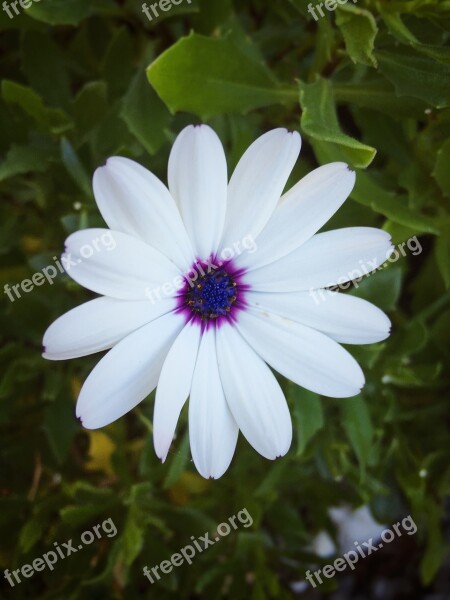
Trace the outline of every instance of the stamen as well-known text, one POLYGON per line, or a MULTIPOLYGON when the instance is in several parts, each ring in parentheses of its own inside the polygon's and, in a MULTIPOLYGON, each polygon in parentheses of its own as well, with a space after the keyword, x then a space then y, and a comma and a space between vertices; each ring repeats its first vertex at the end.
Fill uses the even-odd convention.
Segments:
POLYGON ((188 286, 184 295, 184 305, 189 308, 192 314, 205 321, 210 320, 216 320, 222 317, 229 318, 233 304, 237 301, 238 295, 238 284, 228 272, 224 266, 216 266, 214 270, 200 275, 196 283, 188 286))

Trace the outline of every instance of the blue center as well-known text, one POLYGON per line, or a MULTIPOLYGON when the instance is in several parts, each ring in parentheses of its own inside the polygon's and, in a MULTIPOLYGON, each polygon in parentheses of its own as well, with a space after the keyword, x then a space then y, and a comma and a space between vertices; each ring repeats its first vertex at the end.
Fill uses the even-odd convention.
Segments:
POLYGON ((186 303, 190 310, 199 317, 205 320, 210 319, 217 319, 218 317, 227 316, 237 298, 236 291, 237 284, 223 267, 217 269, 198 278, 188 290, 186 294, 186 303))

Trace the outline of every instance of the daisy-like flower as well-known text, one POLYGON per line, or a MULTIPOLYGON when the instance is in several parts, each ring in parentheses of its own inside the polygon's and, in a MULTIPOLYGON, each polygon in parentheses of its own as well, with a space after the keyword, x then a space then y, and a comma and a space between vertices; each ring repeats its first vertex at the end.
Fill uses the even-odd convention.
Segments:
POLYGON ((44 337, 44 357, 51 360, 69 359, 109 350, 85 380, 75 410, 85 428, 98 429, 125 415, 156 388, 153 422, 155 451, 162 462, 166 459, 183 406, 189 397, 189 432, 192 457, 201 476, 218 478, 227 470, 235 451, 239 428, 252 447, 269 460, 282 456, 289 450, 292 436, 291 418, 283 392, 270 367, 302 387, 335 398, 357 396, 364 384, 364 373, 351 355, 340 344, 374 343, 389 336, 390 321, 378 308, 361 299, 338 293, 326 293, 325 301, 318 301, 311 292, 352 280, 363 264, 366 273, 379 267, 391 253, 390 235, 378 229, 354 227, 316 234, 351 193, 356 176, 344 163, 332 163, 314 170, 281 196, 301 149, 300 134, 276 128, 256 140, 244 154, 228 183, 226 158, 220 140, 209 126, 187 126, 176 139, 169 158, 168 189, 149 171, 127 158, 113 157, 94 173, 93 185, 96 202, 109 229, 86 229, 70 235, 66 242, 65 263, 74 265, 68 274, 82 286, 102 296, 65 313, 50 326, 44 337), (103 250, 97 241, 107 234, 114 238, 114 249, 103 250), (252 251, 234 252, 232 259, 229 251, 243 246, 243 240, 254 240, 252 251))

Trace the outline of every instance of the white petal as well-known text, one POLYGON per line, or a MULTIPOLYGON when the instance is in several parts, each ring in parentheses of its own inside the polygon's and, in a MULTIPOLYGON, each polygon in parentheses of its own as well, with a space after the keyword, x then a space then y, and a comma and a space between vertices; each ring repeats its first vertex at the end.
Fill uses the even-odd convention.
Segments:
POLYGON ((269 368, 241 336, 234 326, 225 325, 216 332, 219 369, 227 403, 238 426, 250 444, 263 456, 272 460, 286 454, 292 442, 292 424, 286 401, 280 386, 269 368))
POLYGON ((173 296, 177 291, 176 284, 181 272, 169 259, 147 244, 138 239, 120 232, 103 229, 87 229, 76 232, 66 239, 66 251, 61 259, 70 277, 84 287, 100 294, 126 300, 158 299, 158 296, 151 296, 152 291, 159 289, 159 297, 173 296), (161 288, 166 283, 173 287, 164 294, 161 288), (101 242, 105 239, 114 241, 108 246, 101 242))
POLYGON ((205 259, 217 251, 223 228, 226 206, 227 184, 227 166, 226 159, 222 145, 218 137, 212 129, 206 125, 186 127, 179 135, 173 146, 169 159, 168 174, 169 188, 178 205, 186 228, 198 258, 205 259))
POLYGON ((50 360, 64 360, 84 356, 108 349, 112 347, 127 335, 138 328, 169 312, 175 308, 177 302, 173 299, 164 299, 159 302, 152 303, 148 301, 124 301, 106 297, 101 297, 83 304, 64 314, 51 324, 45 333, 43 340, 44 350, 43 357, 50 360))
POLYGON ((271 312, 318 330, 339 342, 349 344, 368 344, 382 341, 389 336, 391 324, 389 319, 379 308, 367 301, 346 294, 324 290, 314 290, 310 292, 267 293, 261 292, 246 292, 246 301, 250 306, 271 312))
POLYGON ((167 456, 173 438, 180 413, 189 395, 201 337, 201 328, 196 324, 191 322, 186 325, 173 344, 165 360, 157 386, 153 422, 153 433, 154 445, 157 456, 164 462, 167 456))
POLYGON ((355 174, 345 163, 337 162, 317 168, 302 179, 282 197, 267 225, 259 235, 257 241, 258 250, 255 254, 243 253, 237 260, 240 267, 247 267, 256 268, 272 262, 290 253, 308 240, 326 223, 345 201, 354 187, 355 179, 355 174))
POLYGON ((286 256, 268 265, 248 272, 245 276, 245 281, 256 291, 280 292, 303 291, 328 287, 354 280, 376 269, 387 260, 393 249, 389 234, 379 229, 364 227, 351 227, 317 234, 304 244, 286 256))
POLYGON ((109 228, 138 238, 152 246, 171 259, 184 271, 188 270, 195 258, 191 245, 176 204, 168 190, 158 178, 145 168, 134 161, 121 157, 111 157, 104 166, 96 170, 93 180, 94 193, 98 207, 109 228))
POLYGON ((199 473, 206 478, 219 478, 224 474, 232 460, 238 437, 238 428, 227 405, 223 390, 218 368, 215 341, 215 329, 211 328, 203 333, 193 378, 189 406, 189 433, 192 456, 199 473))
POLYGON ((110 350, 95 367, 86 380, 81 390, 77 403, 76 414, 81 419, 83 426, 89 429, 96 429, 111 423, 127 413, 151 393, 157 384, 164 360, 170 347, 185 324, 185 319, 180 315, 172 312, 153 321, 129 335, 110 350))
POLYGON ((249 236, 255 239, 269 220, 281 195, 300 152, 301 144, 300 135, 296 132, 289 132, 284 129, 275 129, 258 138, 247 150, 239 162, 230 180, 228 191, 228 202, 224 232, 221 248, 232 248, 234 243, 238 242, 249 236))
POLYGON ((335 341, 323 334, 301 324, 279 317, 268 312, 253 309, 239 313, 237 327, 243 336, 259 355, 273 368, 284 376, 305 388, 322 395, 336 398, 356 396, 364 385, 364 376, 358 364, 350 354, 335 341))

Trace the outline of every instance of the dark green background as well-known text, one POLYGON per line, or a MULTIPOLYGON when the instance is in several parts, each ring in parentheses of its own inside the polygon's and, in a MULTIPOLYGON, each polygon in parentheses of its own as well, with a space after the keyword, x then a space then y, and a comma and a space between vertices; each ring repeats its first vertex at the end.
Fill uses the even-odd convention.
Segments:
POLYGON ((185 124, 205 121, 215 128, 225 145, 231 169, 248 144, 271 127, 299 129, 304 137, 302 153, 290 183, 320 164, 343 159, 357 169, 357 185, 351 197, 326 228, 358 225, 384 227, 398 244, 418 235, 423 251, 415 257, 411 253, 365 280, 356 292, 386 310, 393 322, 393 335, 383 344, 350 348, 364 368, 368 382, 361 398, 345 400, 322 399, 283 380, 293 417, 295 438, 288 456, 272 464, 262 458, 241 439, 231 468, 218 482, 203 481, 190 462, 184 412, 168 461, 162 466, 155 457, 151 437, 152 397, 124 418, 98 433, 83 430, 75 419, 74 405, 80 385, 99 357, 50 364, 40 357, 44 329, 58 316, 91 296, 63 275, 12 303, 2 293, 0 413, 2 451, 0 461, 0 569, 17 568, 111 516, 119 535, 103 539, 12 589, 0 574, 0 597, 10 598, 293 598, 289 583, 302 579, 316 559, 305 550, 318 530, 334 531, 326 512, 331 505, 369 503, 378 521, 392 525, 400 515, 413 514, 419 533, 364 561, 355 572, 332 579, 313 597, 328 597, 337 586, 350 586, 341 598, 374 598, 376 582, 387 581, 384 598, 425 598, 432 590, 444 592, 445 553, 444 498, 450 492, 448 398, 450 299, 449 237, 450 159, 450 2, 446 0, 362 0, 348 3, 316 22, 307 11, 307 0, 192 0, 148 22, 137 0, 41 0, 12 20, 1 10, 0 183, 0 284, 14 285, 54 261, 70 231, 102 224, 90 190, 92 172, 109 156, 118 154, 135 158, 165 180, 168 154, 174 138, 185 124), (151 588, 142 574, 143 565, 155 565, 245 507, 255 519, 252 529, 240 529, 151 588))

